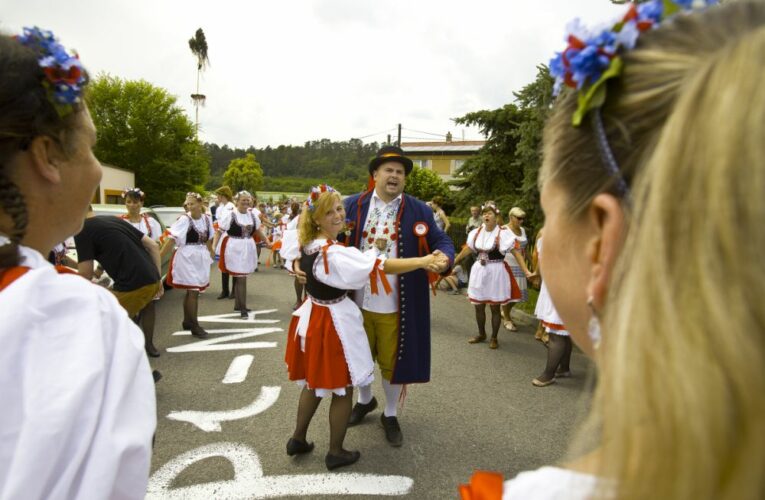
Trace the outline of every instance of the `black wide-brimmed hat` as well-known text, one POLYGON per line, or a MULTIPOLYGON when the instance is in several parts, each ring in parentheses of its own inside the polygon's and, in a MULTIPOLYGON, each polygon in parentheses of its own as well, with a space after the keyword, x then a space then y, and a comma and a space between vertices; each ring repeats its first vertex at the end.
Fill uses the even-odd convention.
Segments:
POLYGON ((399 147, 390 145, 382 147, 377 153, 376 157, 371 160, 369 164, 369 172, 371 176, 377 168, 382 164, 388 162, 396 162, 400 163, 404 166, 406 175, 410 174, 413 168, 413 164, 412 160, 404 156, 404 151, 399 147))

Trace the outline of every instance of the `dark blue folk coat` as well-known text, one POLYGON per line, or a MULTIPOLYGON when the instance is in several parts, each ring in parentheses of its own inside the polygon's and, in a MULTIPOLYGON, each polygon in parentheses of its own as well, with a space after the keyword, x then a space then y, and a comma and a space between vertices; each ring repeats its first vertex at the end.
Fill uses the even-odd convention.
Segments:
MULTIPOLYGON (((431 347, 430 342, 430 309, 429 305, 430 287, 425 269, 398 275, 399 309, 399 331, 396 360, 391 382, 397 384, 420 383, 428 382, 430 378, 431 347)), ((435 223, 432 209, 421 201, 404 193, 399 209, 397 221, 398 245, 398 257, 403 258, 420 256, 419 238, 414 234, 414 225, 419 222, 424 222, 428 228, 426 239, 429 251, 441 250, 449 259, 451 268, 455 254, 453 242, 435 223)), ((361 249, 361 239, 369 208, 372 190, 345 198, 344 202, 350 233, 348 244, 361 249)))

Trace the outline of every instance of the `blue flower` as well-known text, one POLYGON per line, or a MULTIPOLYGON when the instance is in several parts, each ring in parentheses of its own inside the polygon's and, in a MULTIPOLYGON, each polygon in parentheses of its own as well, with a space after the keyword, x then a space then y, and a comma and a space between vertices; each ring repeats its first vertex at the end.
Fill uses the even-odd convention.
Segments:
POLYGON ((578 90, 585 84, 597 81, 602 73, 610 65, 610 58, 600 52, 596 46, 589 45, 570 58, 570 66, 573 74, 573 78, 577 85, 578 90))
POLYGON ((642 21, 648 20, 653 22, 654 24, 658 24, 662 19, 664 7, 662 0, 652 0, 652 1, 641 3, 637 5, 638 19, 642 21))

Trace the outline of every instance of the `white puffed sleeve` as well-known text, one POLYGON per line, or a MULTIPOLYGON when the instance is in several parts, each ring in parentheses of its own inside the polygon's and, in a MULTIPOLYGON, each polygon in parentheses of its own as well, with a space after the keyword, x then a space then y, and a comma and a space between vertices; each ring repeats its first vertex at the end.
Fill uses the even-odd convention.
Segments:
POLYGON ((148 219, 152 234, 151 237, 154 241, 159 241, 162 236, 162 230, 161 226, 157 220, 150 216, 149 215, 148 219))
POLYGON ((226 231, 230 228, 233 215, 233 210, 229 210, 226 206, 222 212, 217 215, 217 220, 218 226, 221 231, 226 231))
POLYGON ((355 247, 345 247, 341 245, 331 245, 327 251, 329 273, 325 273, 324 260, 321 254, 316 258, 314 265, 314 275, 318 281, 342 290, 355 290, 363 288, 370 279, 370 274, 376 265, 381 271, 385 258, 378 255, 377 249, 370 249, 363 253, 355 247))
POLYGON ((190 222, 190 217, 184 215, 178 218, 174 224, 170 227, 168 231, 169 235, 175 242, 177 246, 185 245, 186 241, 186 234, 187 234, 190 222))
POLYGON ((502 254, 506 254, 515 246, 516 237, 511 230, 502 228, 499 232, 499 250, 502 254))
POLYGON ((479 226, 479 228, 474 229, 469 233, 467 239, 466 243, 470 249, 474 252, 476 252, 475 244, 475 240, 478 233, 478 229, 483 226, 479 226))
MULTIPOLYGON (((295 229, 285 231, 282 240, 282 246, 279 252, 281 257, 287 261, 293 261, 300 257, 300 250, 298 236, 298 230, 295 229)), ((291 270, 293 268, 289 267, 287 268, 291 270)))

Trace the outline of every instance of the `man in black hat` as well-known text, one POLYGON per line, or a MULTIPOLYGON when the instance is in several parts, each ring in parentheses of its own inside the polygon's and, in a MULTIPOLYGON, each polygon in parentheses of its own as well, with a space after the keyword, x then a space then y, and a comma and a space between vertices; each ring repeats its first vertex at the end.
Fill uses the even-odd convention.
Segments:
MULTIPOLYGON (((373 357, 380 367, 385 395, 385 407, 381 418, 387 441, 393 446, 401 446, 403 437, 397 418, 397 405, 404 384, 428 382, 430 377, 429 275, 424 269, 385 277, 389 282, 390 288, 369 283, 364 289, 356 292, 355 299, 362 311, 365 327, 373 357)), ((345 242, 364 251, 375 246, 390 257, 409 258, 433 252, 440 255, 438 266, 432 270, 441 273, 448 272, 454 259, 454 247, 450 238, 435 225, 432 209, 420 200, 403 193, 406 177, 412 171, 413 163, 398 146, 384 146, 369 163, 369 171, 375 183, 374 189, 349 197, 344 201, 350 233, 345 242)), ((378 406, 370 386, 360 387, 358 402, 352 410, 349 425, 355 425, 378 406)))

